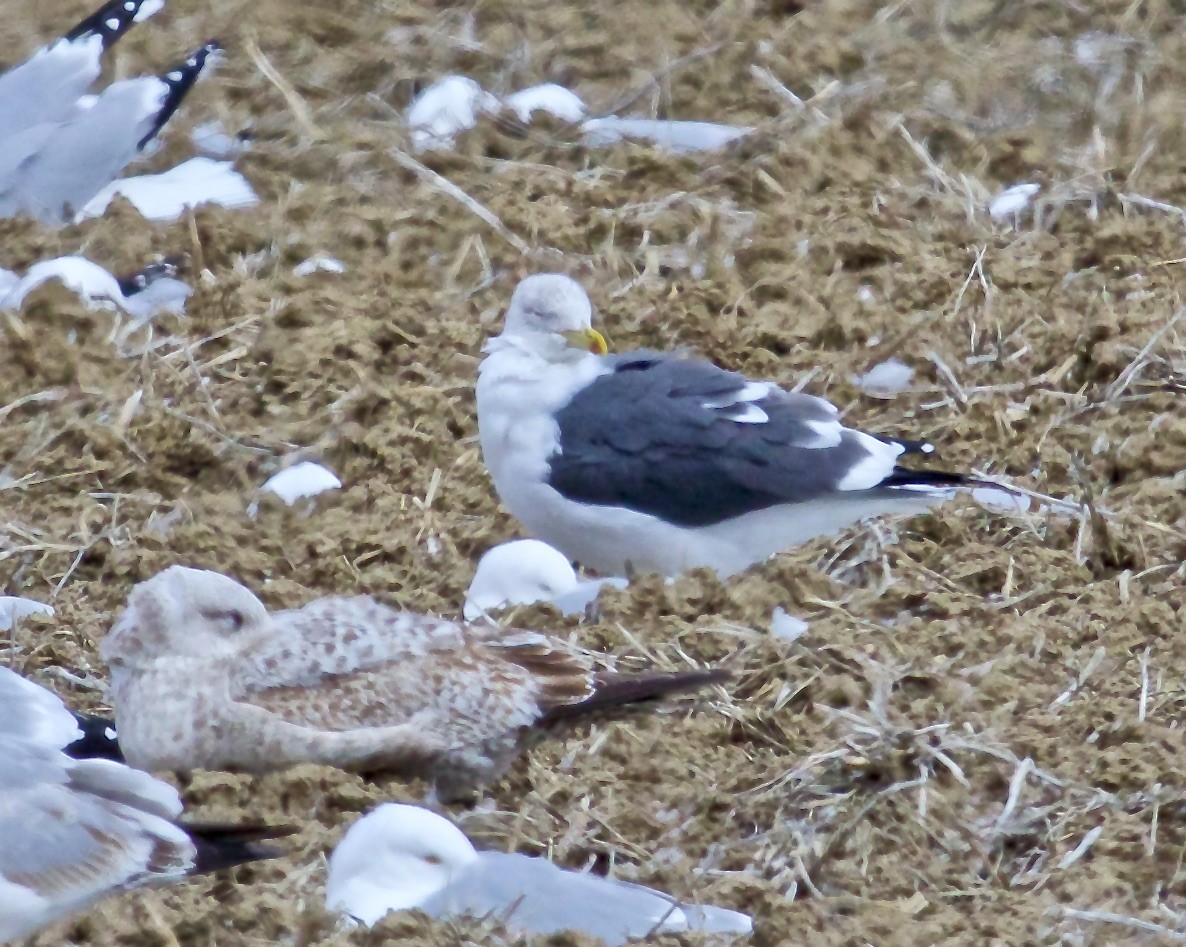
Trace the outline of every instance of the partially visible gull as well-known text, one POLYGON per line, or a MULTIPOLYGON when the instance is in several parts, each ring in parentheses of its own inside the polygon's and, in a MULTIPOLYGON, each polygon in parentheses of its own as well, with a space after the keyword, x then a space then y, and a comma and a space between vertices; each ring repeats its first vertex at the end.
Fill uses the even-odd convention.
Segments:
POLYGON ((26 61, 0 75, 0 153, 11 138, 31 127, 66 120, 75 112, 76 103, 100 74, 102 53, 113 45, 135 23, 146 19, 164 7, 163 0, 111 0, 80 22, 60 39, 36 52, 26 61))
POLYGON ((656 933, 695 932, 747 937, 753 931, 750 916, 724 908, 683 904, 660 891, 584 872, 563 869, 542 858, 475 849, 464 833, 449 820, 418 806, 388 803, 380 806, 351 826, 330 857, 326 890, 327 907, 370 927, 391 911, 419 910, 435 918, 468 917, 498 919, 511 931, 543 935, 572 930, 595 937, 612 947, 656 933))
POLYGON ((114 82, 87 104, 77 103, 66 119, 32 126, 17 135, 0 140, 0 218, 24 213, 48 224, 65 223, 79 211, 130 164, 172 116, 220 46, 210 40, 160 77, 147 76, 114 82))
POLYGON ((10 630, 17 621, 33 615, 41 615, 54 616, 54 610, 52 606, 32 599, 14 596, 0 596, 0 631, 10 630))
POLYGON ((552 603, 565 615, 583 614, 587 606, 596 599, 602 587, 608 584, 624 589, 627 583, 623 578, 580 580, 568 559, 557 550, 543 542, 528 539, 501 544, 487 551, 480 559, 473 579, 466 593, 463 614, 466 620, 472 621, 506 607, 544 602, 552 603))
POLYGON ((123 197, 146 219, 156 221, 176 220, 189 208, 210 204, 235 209, 256 205, 259 200, 246 178, 234 169, 232 162, 215 160, 199 155, 161 173, 126 177, 112 182, 100 190, 75 217, 75 221, 102 215, 115 197, 123 197))
POLYGON ((480 115, 484 113, 491 114, 498 112, 501 106, 497 98, 483 90, 477 82, 465 76, 449 75, 435 82, 418 95, 409 108, 406 117, 414 147, 418 150, 445 149, 452 148, 457 134, 475 126, 480 115))
POLYGON ((79 256, 67 256, 39 262, 30 267, 24 276, 9 282, 7 289, 0 285, 0 309, 20 309, 32 293, 46 283, 59 282, 77 295, 89 309, 121 309, 134 317, 138 326, 161 312, 182 313, 192 288, 173 277, 177 266, 167 261, 150 264, 142 269, 122 277, 117 277, 91 261, 79 256))
POLYGON ((176 824, 182 808, 178 793, 168 784, 107 758, 71 759, 62 750, 83 736, 74 718, 55 695, 0 666, 0 875, 0 943, 21 938, 82 909, 99 898, 145 885, 178 881, 186 877, 280 854, 257 845, 255 841, 277 833, 257 827, 176 824))
POLYGON ((109 665, 120 744, 129 763, 148 770, 223 769, 262 772, 310 762, 366 771, 388 770, 433 778, 441 793, 457 798, 498 777, 518 752, 521 737, 549 721, 705 686, 727 677, 721 671, 627 674, 595 671, 587 661, 541 635, 468 625, 396 610, 368 597, 325 597, 296 610, 272 613, 242 584, 215 572, 174 566, 133 588, 126 609, 100 645, 109 665))
POLYGON ((700 151, 717 150, 753 132, 753 127, 697 121, 663 120, 608 116, 586 120, 581 127, 587 145, 595 147, 610 145, 625 139, 637 139, 646 141, 676 154, 684 154, 700 151))
POLYGON ((586 113, 586 106, 581 98, 566 88, 554 83, 546 83, 527 88, 506 97, 504 104, 514 112, 521 122, 530 123, 535 112, 543 112, 568 123, 576 123, 582 120, 586 113))
POLYGON ((504 506, 536 536, 586 567, 610 576, 652 571, 672 576, 690 568, 709 567, 727 577, 788 548, 875 515, 924 511, 970 481, 960 474, 900 467, 902 454, 933 452, 929 444, 844 428, 833 405, 817 397, 791 392, 682 354, 646 351, 606 356, 605 341, 591 326, 592 306, 582 287, 564 274, 540 274, 525 278, 513 292, 502 333, 486 342, 476 390, 480 440, 484 461, 504 506))

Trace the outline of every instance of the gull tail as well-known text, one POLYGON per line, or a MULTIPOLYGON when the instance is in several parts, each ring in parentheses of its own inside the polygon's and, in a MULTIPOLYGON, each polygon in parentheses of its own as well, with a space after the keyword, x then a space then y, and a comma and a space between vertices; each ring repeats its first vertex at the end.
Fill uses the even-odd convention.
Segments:
POLYGON ((610 672, 599 672, 593 676, 593 694, 580 701, 553 707, 544 718, 545 722, 573 717, 596 711, 621 707, 658 699, 673 694, 697 690, 729 680, 732 676, 725 668, 677 672, 647 672, 635 674, 621 674, 610 672))
POLYGON ((257 824, 225 825, 227 824, 183 822, 178 825, 193 841, 197 850, 193 874, 209 873, 259 860, 267 860, 288 854, 282 849, 261 842, 295 835, 296 829, 290 826, 269 826, 257 824))
POLYGON ((187 95, 198 79, 212 57, 216 58, 223 48, 220 43, 214 40, 209 40, 190 54, 183 62, 174 66, 158 77, 168 86, 168 91, 148 133, 138 142, 137 149, 142 151, 161 130, 179 108, 187 95))
POLYGON ((164 6, 163 0, 110 0, 78 23, 62 37, 70 43, 99 35, 104 50, 108 49, 118 41, 133 25, 155 14, 164 6))

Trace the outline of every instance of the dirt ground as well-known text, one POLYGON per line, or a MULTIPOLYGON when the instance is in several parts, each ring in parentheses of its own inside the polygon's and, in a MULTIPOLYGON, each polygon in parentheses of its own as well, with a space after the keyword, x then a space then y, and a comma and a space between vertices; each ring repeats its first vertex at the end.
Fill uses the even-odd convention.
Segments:
MULTIPOLYGON (((251 211, 202 210, 188 223, 147 225, 129 207, 55 233, 26 222, 0 222, 0 265, 13 268, 72 251, 120 272, 178 253, 196 290, 186 313, 113 345, 110 318, 50 289, 0 325, 0 591, 52 602, 58 614, 0 634, 0 658, 83 707, 104 707, 99 643, 132 584, 175 562, 225 570, 280 607, 329 593, 370 592, 407 608, 454 615, 480 552, 520 533, 495 500, 478 453, 472 389, 479 350, 522 274, 562 268, 585 283, 613 348, 691 346, 722 364, 831 398, 860 426, 935 440, 944 466, 982 470, 1037 494, 1028 513, 1004 515, 959 498, 932 515, 859 529, 778 557, 725 584, 697 573, 666 587, 654 577, 607 596, 601 621, 585 626, 543 607, 518 610, 514 622, 616 654, 623 666, 723 663, 738 671, 734 685, 663 712, 582 725, 534 748, 475 809, 449 811, 481 844, 540 854, 754 914, 754 944, 1124 944, 1186 941, 1185 636, 1186 322, 1179 322, 1186 199, 1186 24, 1175 2, 819 2, 429 2, 350 0, 341 4, 175 0, 125 39, 113 61, 117 76, 156 70, 211 35, 228 45, 228 61, 194 93, 152 168, 189 156, 188 128, 215 118, 252 138, 238 164, 263 197, 251 211), (723 153, 675 158, 635 144, 591 151, 559 124, 518 136, 487 121, 450 153, 421 159, 499 218, 501 233, 392 154, 410 150, 400 117, 415 89, 450 71, 469 74, 497 93, 552 79, 570 85, 598 111, 756 124, 751 137, 723 153), (302 510, 264 502, 255 520, 245 513, 259 483, 294 456, 324 460, 346 484, 302 510), (890 401, 863 396, 851 378, 894 355, 917 370, 913 386, 890 401), (1016 221, 992 221, 985 204, 1005 186, 1040 182, 1036 204, 1016 221), (788 644, 768 631, 775 605, 810 622, 806 636, 788 644), (346 274, 294 277, 292 267, 317 251, 342 259, 346 274)), ((321 907, 324 858, 349 823, 381 800, 420 801, 427 786, 308 768, 262 778, 196 773, 184 794, 201 819, 258 817, 298 826, 289 857, 222 877, 111 900, 41 936, 42 945, 501 944, 500 933, 403 915, 368 933, 339 934, 321 907)), ((12 1, 0 41, 0 61, 14 61, 87 11, 81 0, 12 1)))

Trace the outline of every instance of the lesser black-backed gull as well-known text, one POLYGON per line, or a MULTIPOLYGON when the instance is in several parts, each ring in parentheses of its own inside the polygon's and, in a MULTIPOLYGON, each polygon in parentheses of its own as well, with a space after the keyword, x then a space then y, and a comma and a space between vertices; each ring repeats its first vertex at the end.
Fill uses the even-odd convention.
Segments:
POLYGON ((486 342, 477 385, 477 406, 482 456, 504 506, 536 536, 586 567, 610 575, 655 571, 670 576, 694 567, 709 567, 726 577, 792 546, 879 514, 922 512, 970 481, 958 474, 900 467, 897 460, 905 453, 931 453, 931 445, 844 428, 835 407, 822 399, 751 379, 684 354, 644 351, 607 356, 603 339, 591 326, 592 306, 582 286, 563 274, 539 274, 524 279, 513 292, 502 333, 486 342))

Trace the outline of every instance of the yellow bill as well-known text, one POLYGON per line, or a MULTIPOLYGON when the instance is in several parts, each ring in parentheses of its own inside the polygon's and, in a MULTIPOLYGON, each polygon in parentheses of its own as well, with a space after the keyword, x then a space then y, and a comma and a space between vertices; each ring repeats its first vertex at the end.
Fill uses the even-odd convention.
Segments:
POLYGON ((569 331, 562 334, 572 347, 583 348, 597 355, 605 355, 608 351, 607 341, 596 329, 590 328, 569 331))

